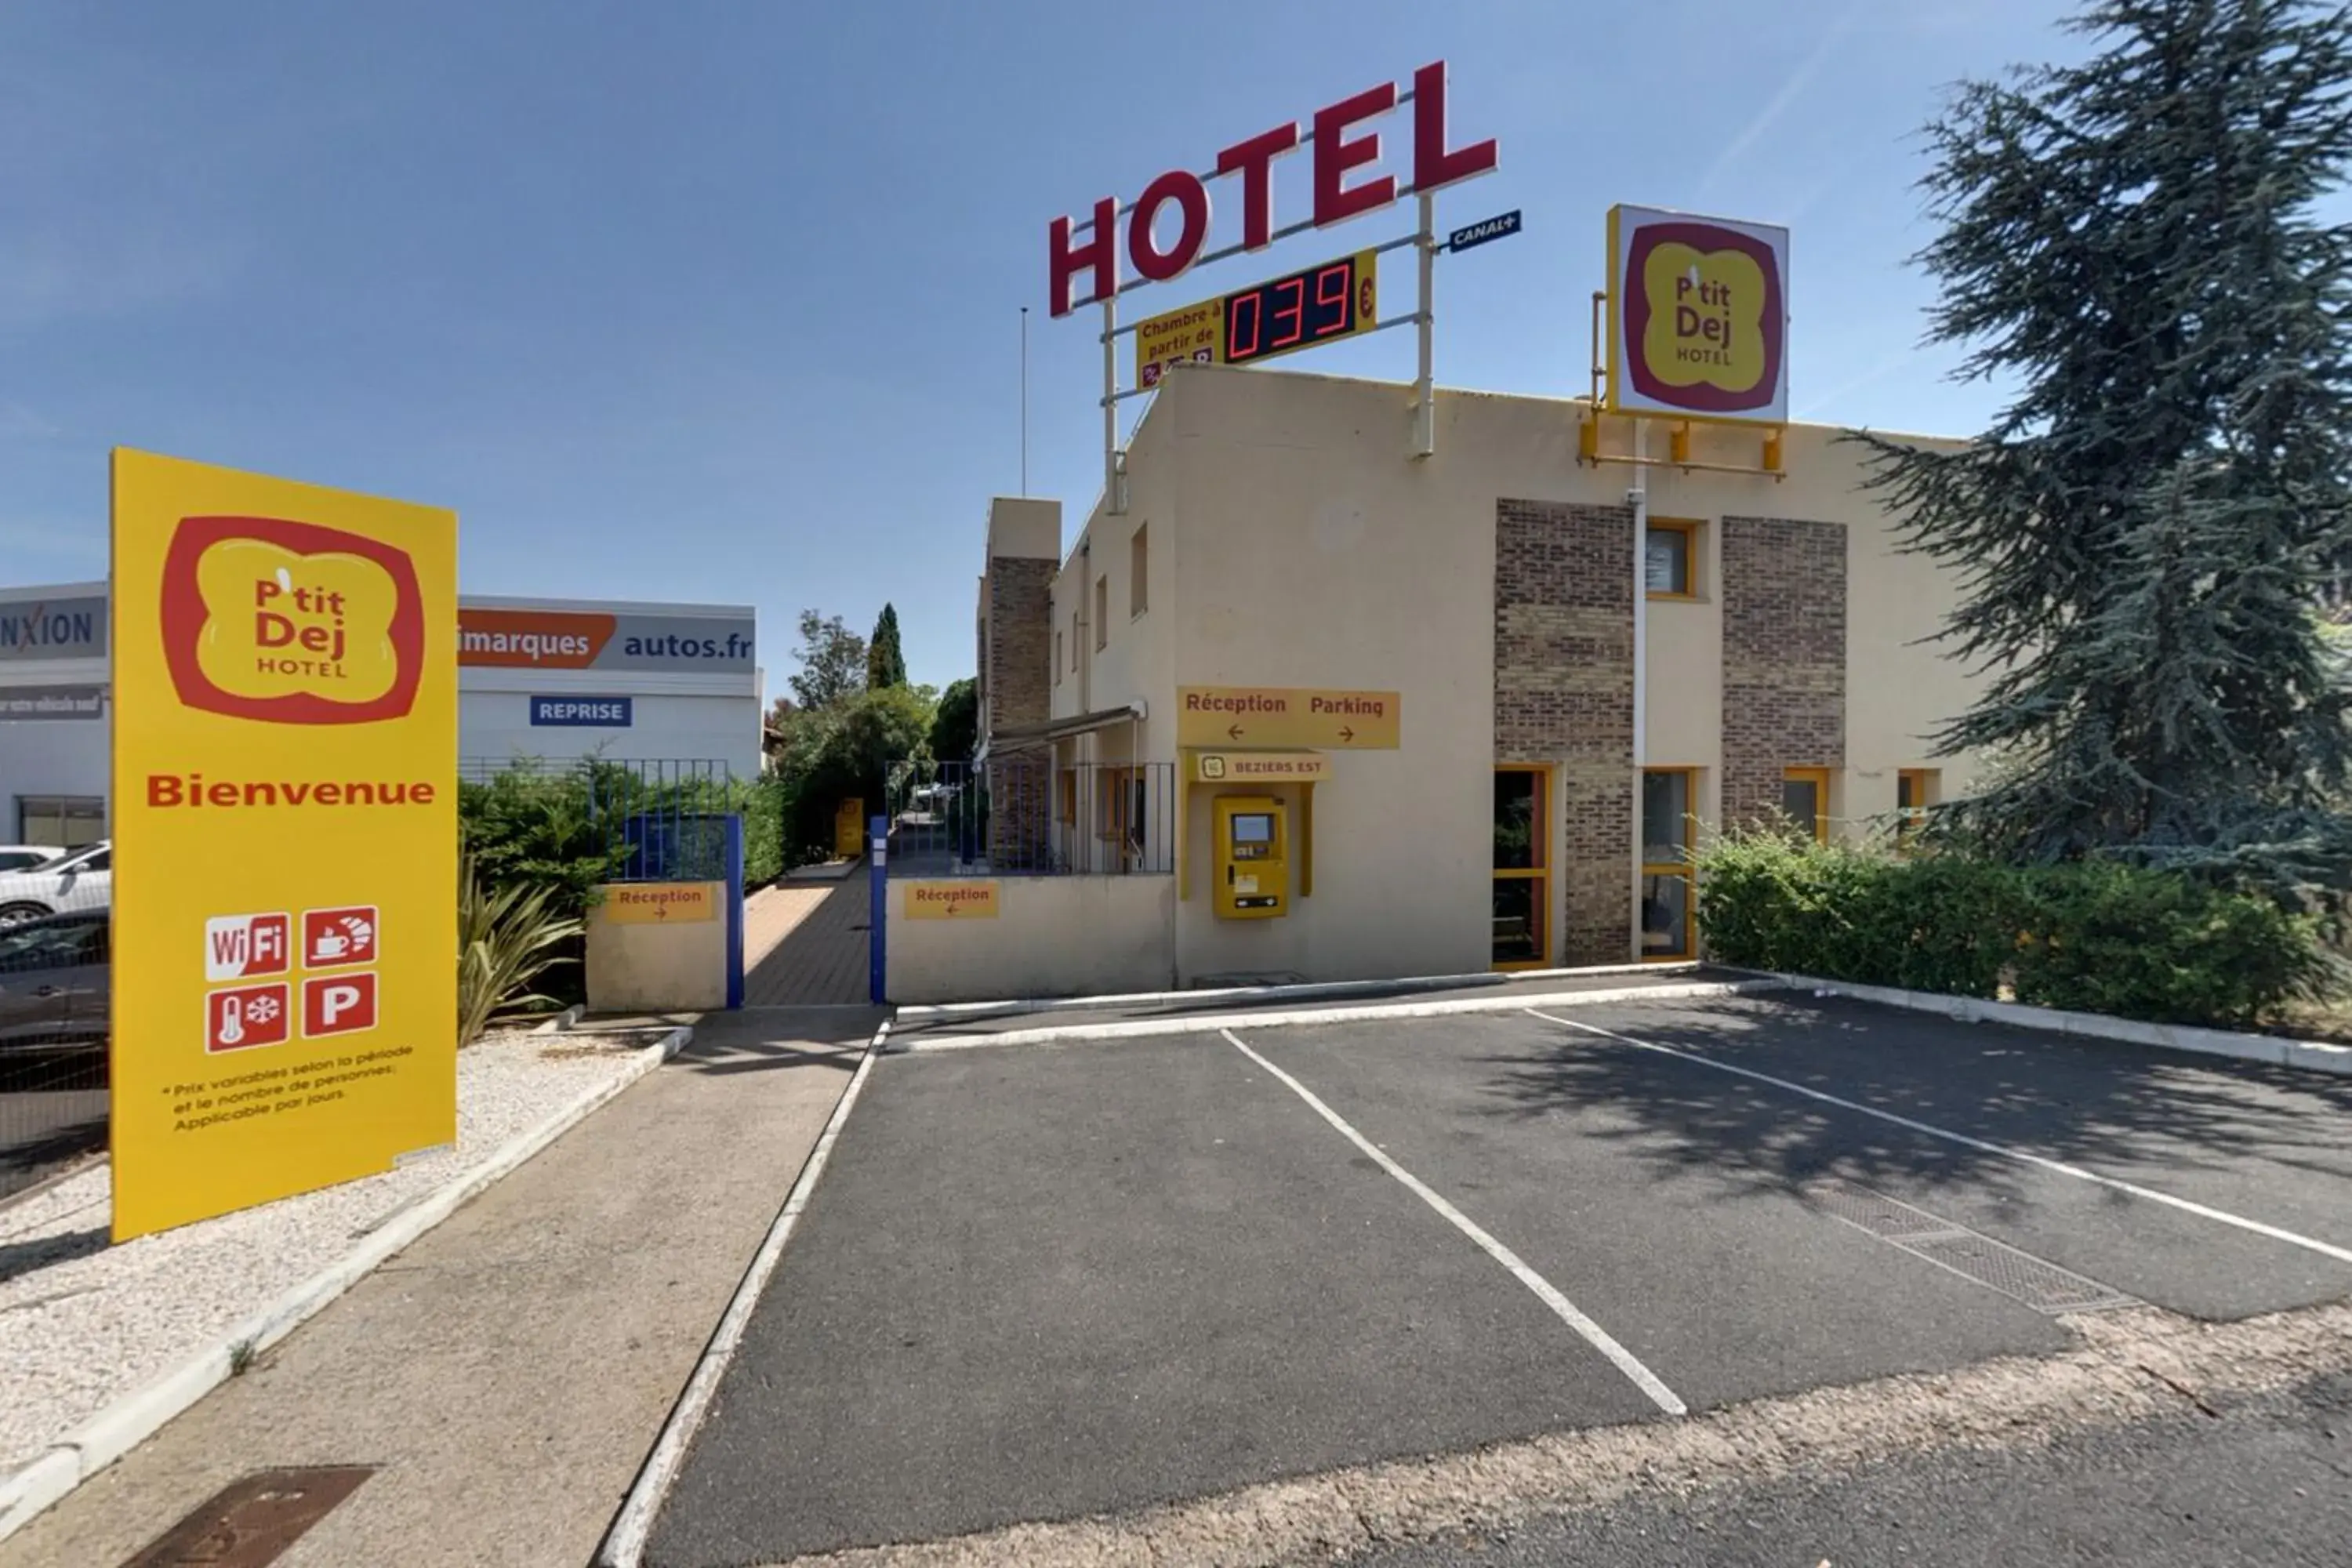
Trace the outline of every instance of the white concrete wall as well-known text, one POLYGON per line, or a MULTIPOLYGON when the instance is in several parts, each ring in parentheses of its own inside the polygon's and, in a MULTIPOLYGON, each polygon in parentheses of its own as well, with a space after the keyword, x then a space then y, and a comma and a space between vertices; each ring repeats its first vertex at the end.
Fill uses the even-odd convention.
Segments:
POLYGON ((713 918, 662 922, 610 919, 610 900, 621 889, 642 893, 648 884, 607 885, 604 901, 591 909, 586 919, 584 979, 588 1007, 598 1012, 657 1012, 724 1008, 728 986, 727 945, 729 890, 725 883, 703 884, 713 918))
MULTIPOLYGON (((72 795, 105 799, 110 795, 110 700, 107 716, 102 720, 0 721, 0 842, 16 841, 20 798, 29 795, 72 795)), ((25 684, 64 685, 104 684, 108 677, 104 660, 73 660, 38 663, 39 678, 25 684)))
POLYGON ((906 880, 888 883, 887 993, 893 1003, 916 1004, 1104 994, 1170 988, 1173 879, 1161 876, 1001 878, 997 882, 999 911, 994 918, 910 919, 906 916, 906 880))
POLYGON ((615 760, 708 760, 723 762, 737 780, 756 779, 760 771, 760 699, 740 679, 650 675, 601 676, 593 671, 530 671, 472 668, 460 672, 459 746, 461 758, 504 762, 520 755, 552 761, 598 755, 615 760), (632 699, 632 724, 626 728, 532 726, 529 721, 532 696, 626 696, 632 699), (710 689, 726 684, 737 686, 734 691, 710 689))

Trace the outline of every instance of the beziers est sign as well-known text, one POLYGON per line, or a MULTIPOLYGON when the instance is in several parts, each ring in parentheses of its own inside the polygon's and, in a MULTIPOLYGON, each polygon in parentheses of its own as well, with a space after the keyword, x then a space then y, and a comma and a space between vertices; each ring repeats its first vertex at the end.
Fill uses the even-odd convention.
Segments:
MULTIPOLYGON (((1391 173, 1357 177, 1357 172, 1381 159, 1381 135, 1377 130, 1358 131, 1363 122, 1396 109, 1401 95, 1394 82, 1385 82, 1318 110, 1311 120, 1313 226, 1327 227, 1387 206, 1404 195, 1428 192, 1495 170, 1498 146, 1492 138, 1460 148, 1448 147, 1446 65, 1439 60, 1420 68, 1412 78, 1413 156, 1411 185, 1401 189, 1391 173)), ((1125 245, 1134 270, 1146 282, 1171 281, 1193 265, 1205 250, 1211 226, 1211 201, 1204 177, 1179 168, 1161 174, 1146 186, 1129 216, 1125 245), (1174 243, 1162 249, 1155 236, 1155 218, 1171 203, 1181 216, 1174 243)), ((1074 241, 1074 219, 1055 217, 1049 234, 1050 310, 1055 317, 1116 293, 1118 199, 1103 195, 1093 204, 1091 230, 1084 241, 1074 241), (1090 276, 1088 299, 1073 300, 1073 284, 1081 272, 1090 276)), ((1271 196, 1274 160, 1299 147, 1301 129, 1294 121, 1275 127, 1220 151, 1211 178, 1238 173, 1242 177, 1242 247, 1253 251, 1271 244, 1276 230, 1271 196)))

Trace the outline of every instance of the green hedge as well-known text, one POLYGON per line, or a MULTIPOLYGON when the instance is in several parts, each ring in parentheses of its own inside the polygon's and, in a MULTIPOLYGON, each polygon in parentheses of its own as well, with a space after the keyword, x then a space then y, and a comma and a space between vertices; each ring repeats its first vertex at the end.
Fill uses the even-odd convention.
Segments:
POLYGON ((1709 956, 1727 964, 1990 999, 2006 985, 2019 1003, 2168 1023, 2240 1026, 2258 1021, 2292 997, 2319 992, 2328 977, 2315 923, 2259 897, 2225 892, 2173 873, 2104 861, 2020 869, 1952 854, 1893 855, 1768 832, 1726 836, 1699 854, 1699 922, 1709 956))

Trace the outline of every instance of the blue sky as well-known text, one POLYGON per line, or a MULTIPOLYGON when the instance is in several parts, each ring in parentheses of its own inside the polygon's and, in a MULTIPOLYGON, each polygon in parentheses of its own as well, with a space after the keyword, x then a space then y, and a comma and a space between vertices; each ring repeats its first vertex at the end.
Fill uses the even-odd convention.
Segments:
MULTIPOLYGON (((1288 4, 1202 0, 1176 9, 996 4, 780 5, 530 0, 110 5, 10 0, 0 19, 0 584, 103 576, 107 449, 118 443, 457 508, 466 592, 756 603, 771 692, 782 690, 793 617, 813 605, 867 628, 886 597, 897 603, 913 678, 940 684, 971 671, 972 595, 987 497, 1018 489, 1018 310, 1030 305, 1030 491, 1062 498, 1072 534, 1099 489, 1098 350, 1090 316, 1047 319, 1045 224, 1264 129, 1442 57, 1451 63, 1454 139, 1500 138, 1501 171, 1441 197, 1441 226, 1523 208, 1526 234, 1441 265, 1438 366, 1443 384, 1551 395, 1581 389, 1606 206, 1621 200, 1791 225, 1791 406, 1800 417, 1944 433, 1979 427, 1994 395, 1944 380, 1951 354, 1922 351, 1918 128, 1951 79, 2074 50, 2047 1, 1648 0, 1633 7, 1526 0, 1288 4)), ((1406 205, 1132 297, 1157 310, 1406 231, 1406 205)), ((1295 369, 1409 379, 1412 334, 1398 331, 1294 358, 1295 369)), ((1304 155, 1276 183, 1277 222, 1304 214, 1304 155)), ((1410 161, 1410 112, 1383 121, 1386 168, 1410 161)), ((1238 200, 1220 184, 1216 244, 1235 234, 1238 200)), ((1410 309, 1409 271, 1384 279, 1391 309, 1410 309)))

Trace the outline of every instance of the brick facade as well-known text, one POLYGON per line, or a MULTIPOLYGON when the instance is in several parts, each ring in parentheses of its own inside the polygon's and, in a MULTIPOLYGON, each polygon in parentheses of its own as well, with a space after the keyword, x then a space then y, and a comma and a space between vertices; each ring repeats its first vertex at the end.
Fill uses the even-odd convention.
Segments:
POLYGON ((1506 500, 1497 502, 1495 604, 1495 761, 1551 764, 1556 814, 1565 827, 1565 861, 1556 868, 1548 919, 1564 921, 1553 950, 1562 963, 1622 963, 1629 957, 1633 912, 1633 515, 1630 508, 1506 500))
POLYGON ((1843 768, 1845 751, 1847 540, 1844 524, 1727 516, 1721 522, 1723 648, 1721 822, 1727 826, 1770 816, 1780 805, 1785 767, 1843 768))
MULTIPOLYGON (((982 679, 987 701, 986 719, 992 731, 1008 725, 1040 724, 1050 717, 1052 626, 1051 586, 1057 566, 1051 559, 996 556, 988 561, 982 679)), ((990 804, 987 849, 992 868, 1026 869, 1049 862, 1053 784, 1050 751, 1034 751, 991 761, 987 770, 990 804)))

